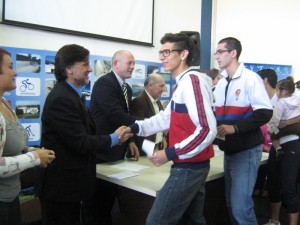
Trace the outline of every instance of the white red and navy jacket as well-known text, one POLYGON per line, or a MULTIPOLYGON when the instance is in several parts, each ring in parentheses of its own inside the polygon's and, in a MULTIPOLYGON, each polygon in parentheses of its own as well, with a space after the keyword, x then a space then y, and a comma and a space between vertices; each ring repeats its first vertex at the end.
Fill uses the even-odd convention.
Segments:
POLYGON ((271 119, 273 110, 272 109, 272 105, 263 84, 263 82, 259 75, 252 71, 244 67, 244 63, 241 63, 231 80, 226 71, 221 72, 224 78, 219 81, 214 92, 216 99, 214 106, 218 126, 222 124, 236 125, 238 131, 234 134, 228 135, 225 136, 225 140, 219 140, 218 142, 219 148, 227 154, 231 154, 252 148, 263 143, 263 136, 261 132, 260 127, 271 119))
POLYGON ((136 121, 135 126, 132 126, 132 130, 140 136, 148 136, 162 130, 164 131, 169 130, 169 144, 170 148, 166 149, 166 153, 169 160, 172 160, 176 163, 194 163, 207 161, 215 155, 211 144, 215 138, 216 134, 216 121, 212 109, 212 103, 213 99, 212 94, 211 85, 208 81, 207 76, 195 70, 187 70, 176 77, 176 82, 177 86, 173 93, 172 99, 164 111, 160 111, 160 113, 150 118, 143 121, 136 121))

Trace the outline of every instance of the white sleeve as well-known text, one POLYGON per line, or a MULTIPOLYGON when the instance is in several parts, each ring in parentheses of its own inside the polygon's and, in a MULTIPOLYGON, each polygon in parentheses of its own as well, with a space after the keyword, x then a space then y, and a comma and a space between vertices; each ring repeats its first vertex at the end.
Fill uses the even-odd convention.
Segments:
POLYGON ((268 130, 271 133, 275 133, 276 135, 279 131, 278 127, 283 114, 283 101, 281 101, 279 100, 276 105, 273 112, 273 115, 269 123, 269 127, 270 126, 268 130))
POLYGON ((136 122, 139 126, 139 133, 136 135, 141 136, 149 136, 156 133, 165 131, 169 129, 170 123, 170 106, 171 100, 170 102, 165 109, 165 110, 160 111, 159 113, 149 118, 144 120, 136 121, 136 122))
POLYGON ((28 152, 28 153, 12 157, 0 157, 0 178, 7 177, 17 174, 29 168, 31 168, 40 164, 40 159, 37 154, 38 153, 32 152, 28 152))

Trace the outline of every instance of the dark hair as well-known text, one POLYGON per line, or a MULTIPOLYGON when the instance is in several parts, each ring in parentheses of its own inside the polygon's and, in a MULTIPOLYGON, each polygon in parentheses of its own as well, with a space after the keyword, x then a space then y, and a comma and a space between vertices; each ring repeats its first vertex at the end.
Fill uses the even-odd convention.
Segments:
POLYGON ((188 50, 189 53, 186 60, 187 65, 190 66, 192 62, 194 55, 194 48, 196 47, 194 42, 192 38, 190 38, 187 34, 181 33, 174 33, 176 34, 171 33, 167 33, 161 38, 160 42, 161 44, 165 44, 166 42, 175 43, 175 48, 178 49, 184 50, 188 50))
POLYGON ((263 79, 267 78, 269 83, 271 87, 275 89, 276 88, 276 84, 277 84, 278 77, 276 73, 273 69, 263 69, 257 72, 259 76, 263 79))
POLYGON ((278 90, 283 91, 281 90, 285 90, 287 91, 291 94, 294 93, 295 89, 295 86, 293 77, 290 76, 285 79, 279 81, 276 86, 278 90))
POLYGON ((236 57, 238 61, 240 55, 242 51, 242 46, 240 42, 240 41, 235 38, 231 37, 226 37, 228 38, 225 38, 219 41, 218 44, 220 44, 225 43, 225 47, 229 50, 236 50, 237 52, 237 57, 236 57))
POLYGON ((73 65, 77 62, 80 62, 89 60, 89 50, 88 50, 81 46, 74 44, 70 44, 72 45, 66 45, 59 49, 56 55, 55 60, 55 76, 58 81, 61 81, 67 79, 66 68, 73 65))
POLYGON ((213 81, 219 74, 219 70, 214 68, 210 70, 207 72, 207 74, 213 81))
POLYGON ((4 49, 2 48, 0 48, 0 73, 2 73, 2 67, 3 59, 4 55, 9 55, 10 57, 10 53, 4 49))

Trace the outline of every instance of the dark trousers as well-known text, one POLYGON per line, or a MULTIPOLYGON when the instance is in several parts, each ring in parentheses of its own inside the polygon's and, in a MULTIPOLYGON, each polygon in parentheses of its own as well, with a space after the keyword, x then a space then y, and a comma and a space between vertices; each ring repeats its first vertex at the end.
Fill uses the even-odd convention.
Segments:
POLYGON ((270 149, 268 163, 267 183, 266 187, 269 194, 269 198, 270 202, 281 202, 281 161, 279 161, 276 157, 276 152, 272 145, 272 147, 270 149))
POLYGON ((282 192, 282 198, 283 202, 287 209, 288 214, 289 213, 294 213, 299 212, 300 208, 300 204, 299 199, 297 192, 297 180, 299 171, 300 163, 300 141, 298 140, 294 140, 296 141, 291 141, 284 144, 282 146, 285 152, 283 156, 281 168, 281 178, 282 184, 281 182, 282 192))
POLYGON ((21 215, 20 208, 19 197, 17 197, 11 202, 1 202, 0 200, 0 225, 21 225, 21 215))
POLYGON ((99 179, 97 179, 96 182, 95 194, 94 195, 92 201, 87 201, 83 202, 82 209, 82 217, 83 225, 111 225, 113 224, 112 219, 112 214, 111 216, 113 206, 117 196, 119 195, 119 191, 118 186, 112 183, 99 179))
POLYGON ((79 225, 80 223, 80 213, 81 203, 79 202, 74 203, 54 202, 48 200, 42 199, 40 199, 41 206, 42 216, 43 225, 79 225))

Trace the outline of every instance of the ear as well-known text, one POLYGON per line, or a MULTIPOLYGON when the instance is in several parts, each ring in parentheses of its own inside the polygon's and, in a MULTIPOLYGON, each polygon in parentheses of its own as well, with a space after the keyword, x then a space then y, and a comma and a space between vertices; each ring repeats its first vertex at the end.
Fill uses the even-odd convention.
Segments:
POLYGON ((68 66, 67 68, 66 66, 66 72, 67 74, 71 74, 73 72, 72 68, 74 68, 72 66, 68 66))
POLYGON ((181 53, 181 61, 187 60, 185 59, 188 57, 189 51, 187 50, 183 50, 181 53))
POLYGON ((237 51, 238 50, 234 49, 230 52, 233 58, 236 58, 237 56, 237 51))

